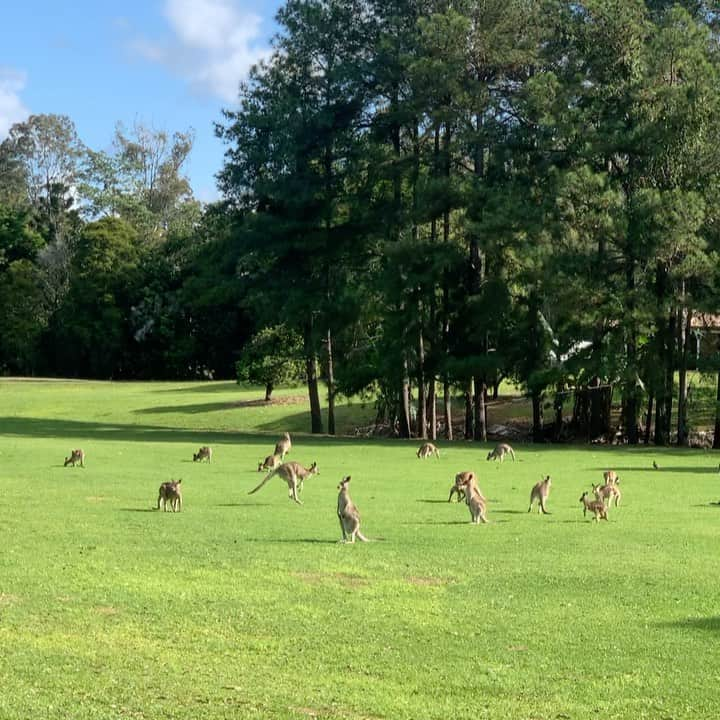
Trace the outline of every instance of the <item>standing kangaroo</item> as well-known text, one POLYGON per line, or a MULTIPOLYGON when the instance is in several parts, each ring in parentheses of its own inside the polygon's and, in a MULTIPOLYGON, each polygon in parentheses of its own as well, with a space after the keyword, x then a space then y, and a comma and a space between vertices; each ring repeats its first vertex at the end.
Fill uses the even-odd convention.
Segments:
POLYGON ((495 459, 499 459, 501 463, 504 461, 504 455, 509 454, 515 462, 515 454, 513 448, 508 444, 504 443, 500 443, 489 453, 486 459, 488 460, 495 459))
POLYGON ((419 459, 424 459, 434 454, 439 460, 440 456, 439 449, 432 443, 425 443, 421 445, 416 454, 419 459))
POLYGON ((597 522, 601 519, 608 521, 607 509, 602 501, 597 499, 593 500, 588 500, 588 492, 584 492, 580 498, 580 501, 583 505, 583 513, 585 517, 588 510, 593 512, 595 521, 597 522))
POLYGON ((167 506, 169 502, 173 512, 179 512, 182 508, 182 502, 181 479, 174 481, 165 482, 160 485, 157 504, 158 511, 162 502, 163 507, 163 511, 167 511, 167 506))
POLYGON ((551 484, 551 479, 549 475, 534 485, 531 491, 530 498, 530 503, 528 512, 531 512, 534 500, 538 502, 538 512, 542 511, 543 514, 550 514, 546 509, 545 504, 549 495, 551 484))
POLYGON ((75 449, 71 451, 70 456, 65 458, 64 467, 70 464, 75 467, 76 463, 79 463, 81 467, 84 467, 85 452, 81 449, 75 449))
POLYGON ((282 464, 267 474, 260 484, 247 494, 252 494, 256 492, 273 476, 278 475, 284 479, 288 485, 288 494, 297 504, 304 504, 299 499, 297 495, 298 491, 302 491, 304 479, 315 474, 319 474, 316 461, 309 468, 305 468, 295 461, 282 464))
POLYGON ((262 461, 258 465, 258 472, 265 470, 273 470, 277 468, 281 463, 281 459, 279 455, 274 454, 268 456, 262 461))
POLYGON ((606 485, 611 484, 615 484, 619 482, 619 478, 616 471, 612 470, 607 470, 603 472, 603 477, 606 485))
POLYGON ((486 501, 476 484, 474 476, 465 483, 465 499, 471 515, 472 524, 487 523, 486 514, 486 501))
POLYGON ((207 460, 208 463, 210 463, 212 458, 212 449, 208 446, 203 446, 199 448, 198 453, 193 453, 193 462, 207 460))
POLYGON ((457 474, 453 485, 451 488, 448 502, 451 502, 453 495, 457 494, 457 501, 460 502, 466 498, 466 489, 467 484, 472 483, 477 489, 477 478, 474 472, 470 471, 464 471, 457 474))
POLYGON ((614 484, 607 483, 604 486, 592 484, 592 491, 596 498, 604 503, 609 507, 611 506, 614 498, 616 508, 618 506, 621 499, 621 492, 618 484, 619 480, 614 484))
POLYGON ((351 477, 347 475, 338 486, 339 491, 337 507, 337 513, 341 527, 342 539, 340 542, 347 543, 354 543, 356 537, 363 542, 369 541, 360 531, 360 514, 358 509, 350 497, 348 487, 351 477))
POLYGON ((281 460, 284 460, 285 455, 289 453, 292 447, 291 439, 289 433, 285 432, 282 438, 277 442, 275 447, 274 454, 280 456, 281 460))

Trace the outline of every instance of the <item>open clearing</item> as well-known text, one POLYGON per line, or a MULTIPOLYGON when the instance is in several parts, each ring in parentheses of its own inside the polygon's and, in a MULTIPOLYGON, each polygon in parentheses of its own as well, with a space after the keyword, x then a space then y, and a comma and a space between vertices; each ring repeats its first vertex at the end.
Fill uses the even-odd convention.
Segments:
MULTIPOLYGON (((11 720, 46 717, 68 719, 331 718, 335 719, 560 718, 717 718, 720 623, 720 505, 720 454, 700 451, 516 445, 518 462, 486 463, 487 446, 440 442, 442 459, 417 460, 417 443, 303 436, 305 406, 294 401, 256 405, 258 394, 224 383, 0 382, 0 508, 0 718, 11 720), (285 428, 295 433, 290 460, 318 462, 321 474, 306 481, 302 508, 289 501, 285 484, 276 477, 254 496, 246 494, 263 478, 256 468, 285 428), (619 471, 624 500, 604 524, 583 517, 578 498, 608 467, 619 471), (466 506, 446 502, 454 473, 473 468, 489 501, 489 525, 471 526, 466 506), (339 479, 352 474, 351 495, 362 512, 364 533, 378 542, 342 546, 335 507, 339 479), (182 477, 185 508, 178 514, 154 512, 159 482, 182 477), (554 479, 547 517, 526 513, 530 487, 546 472, 554 479), (76 446, 87 451, 87 468, 63 467, 63 458, 76 446), (202 443, 213 446, 213 464, 192 463, 192 454, 202 443)), ((345 418, 373 410, 344 407, 345 418)))

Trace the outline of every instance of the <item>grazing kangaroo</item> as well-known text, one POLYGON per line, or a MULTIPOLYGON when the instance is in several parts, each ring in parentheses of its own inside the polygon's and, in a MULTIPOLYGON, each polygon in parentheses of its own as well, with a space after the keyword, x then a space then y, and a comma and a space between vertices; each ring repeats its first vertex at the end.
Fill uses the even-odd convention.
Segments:
POLYGON ((609 508, 614 498, 615 503, 615 507, 617 507, 621 499, 621 492, 618 484, 607 484, 603 486, 592 484, 592 491, 596 498, 606 503, 609 508))
POLYGON ((212 449, 208 446, 203 446, 199 448, 198 453, 193 453, 193 462, 198 461, 207 460, 207 462, 211 462, 212 456, 212 449))
POLYGON ((546 509, 545 504, 549 495, 551 484, 551 479, 549 475, 534 485, 531 491, 530 498, 530 504, 528 512, 531 512, 534 500, 538 502, 538 512, 542 511, 543 514, 550 514, 546 509))
POLYGON ((179 512, 182 508, 182 502, 181 479, 174 481, 165 482, 160 485, 157 504, 158 511, 162 502, 163 507, 163 511, 167 511, 168 502, 173 512, 179 512))
POLYGON ((279 455, 274 454, 268 456, 262 461, 258 465, 258 472, 265 470, 273 470, 277 468, 281 463, 281 459, 279 455))
POLYGON ((64 467, 68 466, 70 463, 74 468, 77 462, 82 467, 84 467, 85 452, 81 449, 75 449, 71 451, 70 456, 65 458, 64 467))
POLYGON ((499 459, 501 463, 504 461, 504 456, 509 453, 512 458, 515 462, 515 455, 514 451, 510 445, 505 443, 501 443, 496 446, 488 455, 486 459, 488 460, 495 459, 499 459))
POLYGON ((602 501, 597 499, 589 501, 587 492, 583 492, 580 501, 583 505, 583 513, 585 517, 588 510, 593 512, 595 521, 597 522, 601 519, 608 521, 607 509, 602 501))
POLYGON ((434 454, 439 460, 440 455, 439 450, 433 443, 425 443, 421 445, 416 454, 419 459, 424 459, 434 454))
POLYGON ((302 491, 304 479, 314 474, 319 474, 316 461, 309 468, 305 468, 295 461, 290 462, 281 464, 267 475, 258 486, 252 490, 247 494, 252 494, 256 492, 273 476, 278 475, 284 479, 288 485, 288 494, 297 504, 304 504, 299 499, 297 495, 298 491, 302 491))
POLYGON ((611 484, 615 484, 619 482, 619 478, 615 470, 608 470, 603 472, 603 477, 606 485, 611 484))
POLYGON ((464 471, 459 473, 455 477, 455 481, 450 491, 448 501, 450 503, 455 493, 457 496, 457 501, 460 502, 466 498, 466 493, 465 488, 468 483, 473 483, 477 489, 477 478, 474 472, 470 471, 464 471))
POLYGON ((337 513, 341 527, 342 537, 341 543, 354 543, 356 537, 363 542, 369 541, 360 531, 360 514, 358 509, 350 497, 348 487, 351 477, 347 475, 338 486, 339 491, 337 507, 337 513))
POLYGON ((292 447, 291 439, 289 433, 285 432, 282 438, 277 442, 275 447, 274 454, 280 456, 281 460, 284 460, 285 455, 289 453, 292 447))

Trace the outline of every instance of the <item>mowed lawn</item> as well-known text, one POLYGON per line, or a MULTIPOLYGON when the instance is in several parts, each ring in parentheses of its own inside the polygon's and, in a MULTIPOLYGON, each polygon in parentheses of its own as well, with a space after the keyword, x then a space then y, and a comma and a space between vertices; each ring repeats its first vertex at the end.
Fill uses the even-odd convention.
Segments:
MULTIPOLYGON (((720 668, 720 504, 720 454, 698 451, 517 445, 517 462, 486 463, 487 445, 439 442, 442 459, 417 460, 417 442, 318 438, 300 433, 307 423, 299 389, 278 394, 290 399, 270 407, 255 402, 262 394, 225 383, 117 383, 0 381, 0 718, 102 719, 297 718, 369 719, 530 718, 716 718, 720 668), (263 478, 256 468, 284 428, 294 433, 290 460, 319 463, 320 475, 306 480, 302 508, 287 499, 287 486, 275 477, 254 496, 247 493, 263 478), (578 497, 610 467, 621 476, 622 504, 600 525, 583 516, 578 497), (489 500, 489 525, 472 526, 466 506, 446 501, 455 472, 474 469, 489 500), (352 474, 351 494, 362 513, 364 533, 375 542, 342 546, 335 509, 338 481, 352 474), (159 483, 181 477, 185 504, 181 514, 154 511, 159 483), (549 517, 527 512, 530 487, 547 472, 553 477, 549 517), (86 450, 88 467, 63 467, 63 459, 74 446, 86 450), (192 453, 203 443, 214 447, 213 464, 192 463, 192 453)), ((340 411, 346 426, 352 416, 372 417, 372 409, 357 405, 340 411)))

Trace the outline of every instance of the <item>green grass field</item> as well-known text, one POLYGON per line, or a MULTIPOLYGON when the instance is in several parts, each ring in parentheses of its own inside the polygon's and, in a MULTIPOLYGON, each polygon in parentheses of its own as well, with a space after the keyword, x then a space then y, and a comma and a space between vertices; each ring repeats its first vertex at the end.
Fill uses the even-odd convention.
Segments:
MULTIPOLYGON (((442 459, 417 460, 415 442, 318 438, 300 434, 307 424, 301 390, 278 393, 287 400, 271 406, 255 402, 261 394, 227 384, 0 381, 0 540, 0 719, 11 720, 262 718, 404 719, 717 718, 720 618, 720 505, 720 454, 697 451, 516 445, 518 462, 486 463, 487 445, 440 443, 442 459), (275 478, 254 496, 246 494, 263 478, 256 467, 285 428, 296 434, 290 458, 307 464, 317 459, 321 474, 306 481, 302 508, 288 500, 286 486, 275 478), (624 500, 606 524, 584 519, 578 497, 608 467, 619 471, 624 500), (489 503, 489 525, 472 526, 466 506, 446 501, 455 472, 476 469, 489 503), (352 496, 362 513, 364 533, 377 542, 342 546, 335 508, 338 480, 352 474, 352 496), (154 511, 159 483, 182 477, 185 507, 177 514, 154 511), (526 513, 530 487, 545 472, 554 477, 548 517, 526 513), (76 446, 87 451, 87 468, 62 467, 63 458, 76 446), (200 444, 213 446, 213 464, 190 462, 200 444)), ((341 425, 373 410, 357 405, 341 408, 341 425)))

